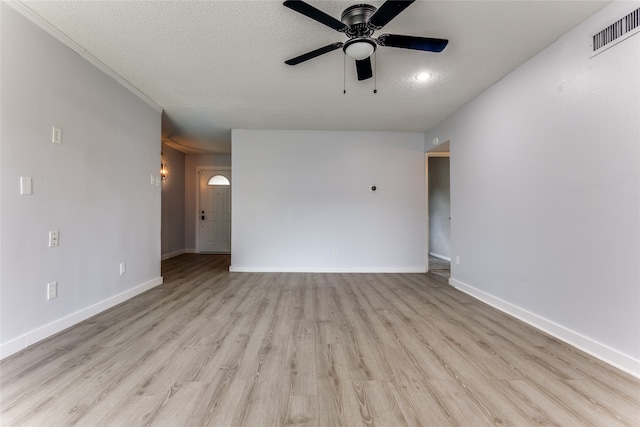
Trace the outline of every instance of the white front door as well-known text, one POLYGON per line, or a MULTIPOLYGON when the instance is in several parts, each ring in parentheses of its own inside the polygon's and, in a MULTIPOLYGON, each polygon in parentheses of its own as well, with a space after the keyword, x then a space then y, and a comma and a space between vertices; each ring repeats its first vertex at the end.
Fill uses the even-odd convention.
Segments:
POLYGON ((231 253, 231 176, 230 171, 226 170, 221 171, 201 170, 199 174, 199 211, 198 220, 199 224, 198 247, 198 252, 231 253), (211 179, 217 176, 221 176, 227 179, 230 185, 222 185, 211 182, 211 179))

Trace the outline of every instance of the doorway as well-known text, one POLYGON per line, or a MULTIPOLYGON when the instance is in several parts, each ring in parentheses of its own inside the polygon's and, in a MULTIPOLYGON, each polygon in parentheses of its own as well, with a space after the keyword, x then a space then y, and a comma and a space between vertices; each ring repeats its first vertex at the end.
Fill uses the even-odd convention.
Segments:
POLYGON ((198 253, 231 253, 231 169, 226 167, 197 168, 198 179, 197 204, 197 229, 196 236, 198 253))
POLYGON ((451 227, 450 194, 450 156, 447 143, 446 151, 442 148, 435 152, 427 152, 426 157, 427 181, 427 215, 428 219, 427 228, 427 271, 447 278, 451 277, 451 246, 450 231, 451 227))

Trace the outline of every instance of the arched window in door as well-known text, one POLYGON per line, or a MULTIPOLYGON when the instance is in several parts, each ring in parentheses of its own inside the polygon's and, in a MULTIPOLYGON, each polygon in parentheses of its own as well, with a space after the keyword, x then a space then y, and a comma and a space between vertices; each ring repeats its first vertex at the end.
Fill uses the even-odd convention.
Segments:
POLYGON ((207 185, 220 185, 229 186, 230 184, 229 180, 224 176, 222 175, 216 175, 209 179, 207 185))

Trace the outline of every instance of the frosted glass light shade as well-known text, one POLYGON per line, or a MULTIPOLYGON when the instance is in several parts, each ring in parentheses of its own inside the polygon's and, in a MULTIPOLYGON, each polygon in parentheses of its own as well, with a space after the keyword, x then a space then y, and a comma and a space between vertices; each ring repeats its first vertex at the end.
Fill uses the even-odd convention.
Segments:
POLYGON ((345 53, 350 57, 356 60, 362 60, 367 58, 372 55, 375 49, 374 45, 368 42, 364 41, 359 41, 349 44, 345 49, 345 53))

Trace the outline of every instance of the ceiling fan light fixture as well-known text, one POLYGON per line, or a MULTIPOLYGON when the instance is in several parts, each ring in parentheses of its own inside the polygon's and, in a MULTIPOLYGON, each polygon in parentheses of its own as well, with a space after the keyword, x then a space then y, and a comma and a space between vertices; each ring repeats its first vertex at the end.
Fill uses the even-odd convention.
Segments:
POLYGON ((345 43, 343 49, 346 55, 350 57, 355 60, 363 60, 371 56, 374 52, 376 48, 376 44, 371 39, 365 38, 357 38, 349 40, 345 43))

